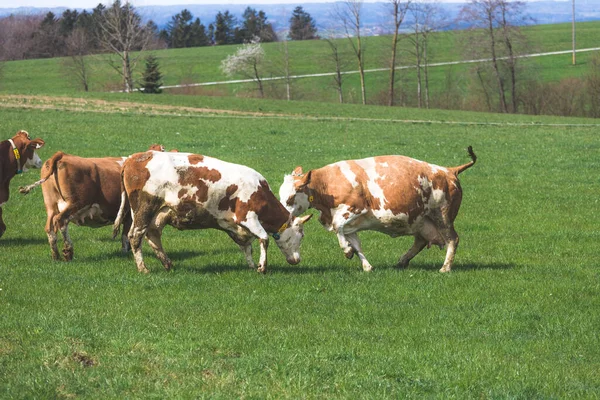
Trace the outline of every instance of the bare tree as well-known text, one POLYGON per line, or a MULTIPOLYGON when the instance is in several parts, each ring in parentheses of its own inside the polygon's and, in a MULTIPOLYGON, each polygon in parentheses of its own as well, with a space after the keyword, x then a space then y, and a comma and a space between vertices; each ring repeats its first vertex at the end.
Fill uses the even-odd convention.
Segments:
POLYGON ((92 44, 91 39, 83 28, 76 28, 65 41, 68 57, 64 59, 63 64, 69 76, 73 76, 82 87, 85 92, 89 91, 91 67, 90 50, 92 44))
POLYGON ((230 55, 222 61, 221 66, 222 71, 227 75, 231 77, 237 75, 242 75, 244 78, 253 80, 256 84, 260 97, 264 97, 264 90, 263 86, 261 68, 265 55, 264 50, 259 42, 255 41, 242 45, 234 54, 230 55))
POLYGON ((393 21, 392 49, 390 63, 390 74, 388 96, 388 105, 393 107, 395 97, 394 93, 396 77, 395 75, 396 71, 397 48, 399 37, 399 33, 400 27, 405 17, 407 11, 410 4, 410 0, 403 1, 401 0, 389 0, 389 5, 391 8, 391 14, 393 21))
POLYGON ((123 84, 123 91, 130 92, 134 89, 133 71, 143 52, 148 46, 151 41, 152 37, 151 31, 141 24, 141 18, 134 8, 128 1, 122 6, 119 0, 116 0, 111 7, 106 9, 99 24, 98 36, 100 44, 105 51, 115 54, 119 60, 117 64, 113 58, 109 58, 109 62, 113 68, 121 75, 123 84), (136 55, 132 55, 133 51, 137 51, 136 55))
POLYGON ((474 57, 479 58, 488 58, 492 70, 498 95, 500 112, 516 112, 518 103, 517 85, 518 81, 517 72, 517 61, 521 52, 518 48, 526 48, 526 42, 517 25, 521 24, 530 18, 524 14, 525 7, 523 2, 519 1, 495 0, 470 0, 470 2, 461 9, 459 19, 470 24, 468 46, 474 57), (506 93, 508 87, 511 98, 511 107, 509 111, 506 93))
POLYGON ((333 65, 335 70, 335 74, 333 76, 334 86, 338 94, 338 98, 340 103, 344 102, 343 90, 343 86, 344 76, 343 72, 347 65, 346 57, 340 47, 340 42, 334 38, 332 33, 328 33, 324 39, 327 43, 329 47, 330 51, 330 61, 333 65))
POLYGON ((428 109, 430 102, 429 85, 429 59, 430 61, 429 45, 431 34, 441 29, 447 24, 445 16, 441 13, 441 9, 439 3, 419 0, 414 0, 410 6, 410 10, 413 20, 413 29, 414 35, 409 37, 413 45, 416 64, 417 84, 417 100, 419 109, 424 105, 428 109))
POLYGON ((36 45, 34 36, 39 27, 42 20, 42 16, 17 16, 11 15, 11 16, 0 19, 0 60, 8 61, 13 60, 20 60, 28 58, 31 53, 33 53, 36 45))
POLYGON ((335 8, 335 13, 343 27, 346 36, 350 43, 357 60, 360 78, 362 102, 363 105, 366 104, 366 93, 364 67, 364 49, 361 37, 361 27, 362 29, 361 16, 362 0, 346 0, 340 3, 336 3, 335 8))

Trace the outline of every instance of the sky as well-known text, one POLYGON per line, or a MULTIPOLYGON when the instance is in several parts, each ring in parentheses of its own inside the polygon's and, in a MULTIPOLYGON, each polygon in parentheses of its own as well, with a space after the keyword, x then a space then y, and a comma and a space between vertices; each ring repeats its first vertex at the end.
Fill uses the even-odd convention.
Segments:
MULTIPOLYGON (((158 5, 177 5, 200 4, 216 4, 220 5, 233 4, 298 4, 318 2, 330 2, 336 0, 243 0, 130 0, 130 3, 137 7, 141 6, 158 5)), ((94 8, 100 3, 112 5, 113 1, 101 0, 0 0, 0 8, 35 7, 55 7, 78 8, 94 8)))

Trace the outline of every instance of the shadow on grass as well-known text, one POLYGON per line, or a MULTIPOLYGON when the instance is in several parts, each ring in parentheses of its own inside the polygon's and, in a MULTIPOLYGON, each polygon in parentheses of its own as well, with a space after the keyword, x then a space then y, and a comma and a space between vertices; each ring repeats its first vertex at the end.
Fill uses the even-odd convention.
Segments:
POLYGON ((2 238, 0 241, 0 246, 18 246, 35 245, 39 245, 43 244, 48 245, 48 240, 45 238, 2 238))
MULTIPOLYGON (((517 267, 517 264, 497 263, 483 263, 479 264, 475 263, 455 263, 452 268, 452 272, 470 271, 477 270, 508 270, 517 267)), ((414 269, 419 270, 423 270, 438 271, 442 267, 442 263, 425 263, 411 262, 407 269, 399 269, 399 271, 409 270, 414 269)))

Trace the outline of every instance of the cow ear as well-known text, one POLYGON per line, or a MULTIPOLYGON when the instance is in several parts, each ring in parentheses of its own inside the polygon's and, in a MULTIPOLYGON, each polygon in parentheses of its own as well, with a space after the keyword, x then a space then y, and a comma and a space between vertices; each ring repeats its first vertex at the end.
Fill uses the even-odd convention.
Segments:
POLYGON ((33 150, 43 147, 45 143, 43 139, 38 138, 33 140, 28 144, 28 147, 35 149, 33 150))
POLYGON ((303 174, 303 170, 301 166, 298 166, 293 170, 292 175, 295 176, 301 176, 303 174))
POLYGON ((295 185, 297 189, 301 189, 305 187, 311 182, 312 170, 310 171, 299 179, 296 183, 296 185, 295 185))

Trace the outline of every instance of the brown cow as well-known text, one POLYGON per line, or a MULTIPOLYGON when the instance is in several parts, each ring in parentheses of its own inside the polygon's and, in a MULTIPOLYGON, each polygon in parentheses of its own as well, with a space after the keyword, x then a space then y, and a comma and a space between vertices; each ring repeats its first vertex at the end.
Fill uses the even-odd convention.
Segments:
POLYGON ((3 221, 2 216, 2 206, 9 200, 9 185, 11 180, 14 176, 27 170, 26 167, 41 168, 42 161, 35 151, 44 145, 44 141, 39 138, 32 140, 26 131, 20 130, 10 139, 0 142, 0 238, 6 230, 6 226, 3 221))
MULTIPOLYGON (((120 204, 120 178, 121 168, 126 157, 84 158, 67 154, 59 151, 44 163, 41 173, 41 179, 33 184, 19 189, 21 193, 26 194, 41 184, 47 215, 47 222, 45 228, 51 249, 52 259, 60 260, 57 244, 57 233, 60 229, 63 239, 63 255, 66 261, 73 260, 73 244, 68 232, 68 226, 70 222, 80 226, 95 227, 100 227, 112 224, 117 216, 120 204)), ((128 217, 124 222, 124 227, 122 239, 122 249, 125 253, 130 250, 127 235, 131 221, 128 217)), ((164 152, 164 147, 156 143, 149 148, 164 152)))
POLYGON ((114 226, 114 233, 118 232, 120 221, 123 216, 126 202, 130 202, 133 221, 129 234, 130 242, 139 272, 148 272, 142 257, 141 244, 145 236, 166 270, 173 265, 162 248, 161 237, 163 228, 168 224, 178 229, 201 229, 212 228, 224 231, 239 245, 250 267, 254 267, 251 242, 259 237, 261 252, 258 271, 265 272, 267 264, 267 250, 270 233, 290 264, 297 264, 300 260, 299 249, 303 233, 303 225, 310 217, 294 218, 279 202, 271 191, 264 177, 251 168, 200 155, 185 153, 165 153, 149 151, 132 155, 125 161, 122 174, 123 189, 122 206, 114 226))
POLYGON ((410 260, 426 246, 437 245, 441 248, 448 245, 445 262, 439 272, 450 272, 459 240, 453 225, 462 200, 462 191, 457 175, 475 163, 476 157, 469 145, 468 152, 473 161, 458 167, 446 168, 402 156, 381 156, 357 160, 341 161, 303 174, 302 167, 297 167, 292 174, 286 176, 280 190, 280 202, 296 217, 309 208, 320 210, 320 221, 325 228, 337 234, 339 243, 347 258, 352 258, 355 253, 359 256, 364 271, 369 271, 373 268, 363 253, 357 232, 363 230, 373 230, 385 233, 393 237, 411 235, 415 237, 414 246, 399 260, 398 267, 406 268, 410 260))

